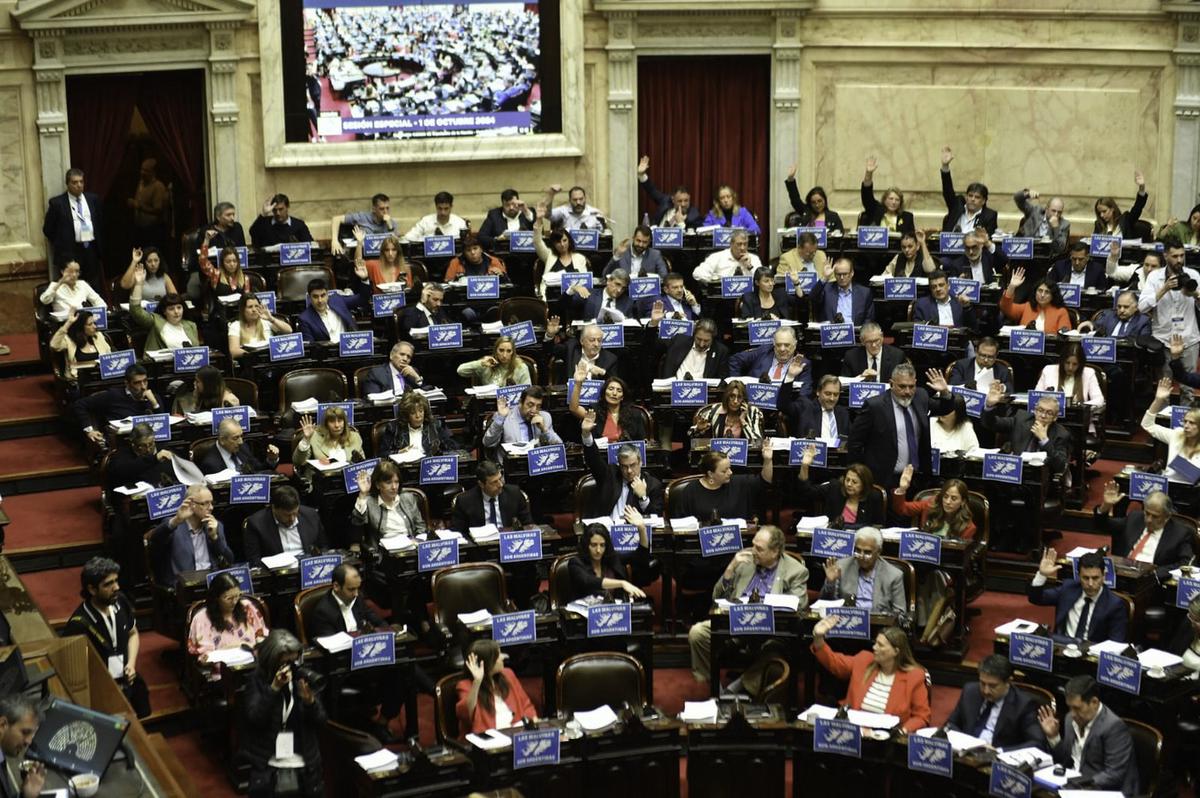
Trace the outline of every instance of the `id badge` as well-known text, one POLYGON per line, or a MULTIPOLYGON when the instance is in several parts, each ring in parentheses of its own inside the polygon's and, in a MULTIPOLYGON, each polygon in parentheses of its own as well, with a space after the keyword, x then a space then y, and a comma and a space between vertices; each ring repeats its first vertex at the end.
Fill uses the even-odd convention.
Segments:
POLYGON ((294 732, 285 731, 277 734, 275 749, 275 758, 281 760, 290 758, 294 756, 294 732))
POLYGON ((1184 331, 1184 316, 1175 316, 1171 318, 1172 332, 1178 334, 1182 334, 1184 331))
POLYGON ((113 678, 118 680, 124 678, 124 657, 120 655, 113 655, 108 658, 108 669, 110 674, 113 678))

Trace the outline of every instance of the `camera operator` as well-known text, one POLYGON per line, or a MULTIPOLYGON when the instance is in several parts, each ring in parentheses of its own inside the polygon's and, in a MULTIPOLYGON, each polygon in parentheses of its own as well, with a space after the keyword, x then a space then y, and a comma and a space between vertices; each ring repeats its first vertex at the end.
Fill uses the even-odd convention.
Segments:
MULTIPOLYGON (((1185 345, 1181 359, 1185 369, 1190 372, 1196 370, 1198 352, 1200 348, 1200 330, 1197 325, 1196 308, 1198 283, 1200 283, 1200 273, 1185 266, 1186 251, 1178 239, 1168 238, 1163 241, 1166 267, 1151 273, 1145 280, 1138 300, 1138 310, 1152 315, 1152 336, 1167 347, 1173 335, 1181 336, 1185 345)), ((1170 376, 1169 365, 1164 365, 1164 376, 1170 376)), ((1191 388, 1181 388, 1190 395, 1191 388)))

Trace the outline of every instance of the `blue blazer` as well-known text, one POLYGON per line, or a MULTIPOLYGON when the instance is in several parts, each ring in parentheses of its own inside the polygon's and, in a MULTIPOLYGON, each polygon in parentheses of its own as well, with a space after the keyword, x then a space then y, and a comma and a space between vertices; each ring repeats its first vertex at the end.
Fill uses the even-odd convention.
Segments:
MULTIPOLYGON (((583 308, 578 318, 590 321, 595 320, 601 310, 606 294, 602 288, 593 291, 583 303, 583 308)), ((634 316, 634 303, 626 290, 615 301, 616 309, 626 317, 634 316)))
MULTIPOLYGON (((874 320, 874 308, 872 292, 869 287, 856 284, 851 285, 853 318, 844 320, 852 323, 857 327, 867 321, 874 320)), ((818 309, 821 321, 832 321, 837 314, 837 293, 836 284, 818 281, 815 286, 813 292, 813 302, 818 309), (826 286, 831 287, 827 291, 826 286)))
MULTIPOLYGON (((664 279, 669 271, 665 261, 659 251, 651 247, 643 255, 640 274, 630 276, 647 276, 656 275, 664 279)), ((602 273, 606 277, 615 269, 620 268, 630 271, 632 262, 632 248, 631 246, 618 258, 612 258, 602 273)))
MULTIPOLYGON (((1137 338, 1143 336, 1150 336, 1152 332, 1151 324, 1148 316, 1140 312, 1136 312, 1128 322, 1123 337, 1137 338)), ((1115 310, 1108 309, 1101 312, 1094 322, 1094 328, 1097 335, 1104 336, 1112 336, 1120 322, 1115 310)))
POLYGON ((748 233, 755 235, 760 234, 760 227, 753 216, 744 206, 738 208, 737 212, 732 215, 731 223, 727 224, 723 213, 718 214, 710 209, 703 222, 704 227, 714 225, 723 227, 727 226, 735 228, 740 227, 746 229, 748 233))
MULTIPOLYGON (((732 356, 729 361, 729 373, 731 377, 744 376, 759 377, 771 368, 775 361, 773 345, 767 344, 748 350, 742 351, 732 356)), ((807 366, 793 382, 793 391, 800 396, 810 396, 812 391, 812 364, 801 356, 807 366)))
MULTIPOLYGON (((1101 642, 1107 640, 1126 642, 1128 638, 1126 604, 1105 587, 1093 606, 1087 636, 1088 642, 1101 642)), ((1082 586, 1077 580, 1071 580, 1056 586, 1045 585, 1037 586, 1029 585, 1027 593, 1030 602, 1036 605, 1055 607, 1055 638, 1067 640, 1068 612, 1083 594, 1082 586)))
MULTIPOLYGON (((151 545, 166 545, 160 556, 152 556, 156 577, 163 586, 170 586, 181 572, 196 570, 194 553, 190 539, 190 532, 186 523, 172 529, 167 518, 159 524, 151 533, 151 545)), ((235 557, 225 538, 223 524, 218 521, 216 542, 205 537, 210 559, 214 568, 220 567, 219 563, 222 559, 227 564, 233 564, 235 557)))
MULTIPOLYGON (((964 254, 943 261, 943 270, 950 276, 971 279, 972 275, 968 260, 964 254)), ((984 249, 981 256, 981 263, 984 275, 984 284, 989 284, 995 281, 995 276, 993 264, 993 255, 988 250, 984 249)))
MULTIPOLYGON (((935 301, 932 296, 921 296, 914 302, 913 317, 914 322, 937 324, 939 317, 935 301)), ((973 306, 965 308, 952 296, 950 302, 953 320, 955 327, 974 327, 975 321, 973 306)))
MULTIPOLYGON (((353 331, 358 329, 353 317, 353 310, 363 305, 369 295, 364 291, 365 285, 356 281, 354 294, 349 297, 331 291, 328 295, 329 309, 342 321, 345 331, 353 331)), ((305 341, 330 341, 330 334, 314 309, 309 305, 299 315, 299 327, 305 341)))
MULTIPOLYGON (((661 300, 664 305, 664 312, 669 316, 677 310, 671 306, 673 301, 664 295, 658 298, 649 298, 638 300, 638 318, 649 318, 655 301, 661 300)), ((680 311, 683 315, 685 319, 694 321, 700 316, 684 301, 679 301, 680 311)))
MULTIPOLYGON (((1088 262, 1085 268, 1084 287, 1104 290, 1107 286, 1107 277, 1104 263, 1093 259, 1088 262)), ((1052 266, 1051 274, 1057 282, 1068 282, 1071 272, 1071 264, 1069 259, 1061 259, 1052 266)))

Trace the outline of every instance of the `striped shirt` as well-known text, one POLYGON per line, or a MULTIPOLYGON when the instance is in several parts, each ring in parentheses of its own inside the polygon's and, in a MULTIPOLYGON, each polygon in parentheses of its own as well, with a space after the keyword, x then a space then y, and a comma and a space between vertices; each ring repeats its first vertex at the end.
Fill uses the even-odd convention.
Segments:
POLYGON ((894 674, 886 675, 877 671, 873 681, 864 697, 861 708, 863 711, 881 714, 885 713, 888 700, 894 681, 894 674))

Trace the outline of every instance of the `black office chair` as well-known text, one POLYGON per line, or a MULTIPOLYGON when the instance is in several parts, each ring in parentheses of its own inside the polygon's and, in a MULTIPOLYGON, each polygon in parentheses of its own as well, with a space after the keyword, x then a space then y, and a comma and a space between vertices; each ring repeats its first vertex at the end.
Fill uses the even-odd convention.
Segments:
POLYGON ((1163 735, 1158 729, 1144 722, 1128 718, 1123 718, 1133 740, 1134 756, 1139 775, 1139 798, 1150 798, 1156 794, 1160 779, 1159 775, 1162 769, 1163 735))
POLYGON ((612 652, 590 652, 571 656, 562 662, 558 668, 556 681, 557 707, 567 712, 594 709, 605 704, 616 709, 627 703, 639 710, 645 703, 645 675, 643 667, 637 659, 627 654, 612 652))

